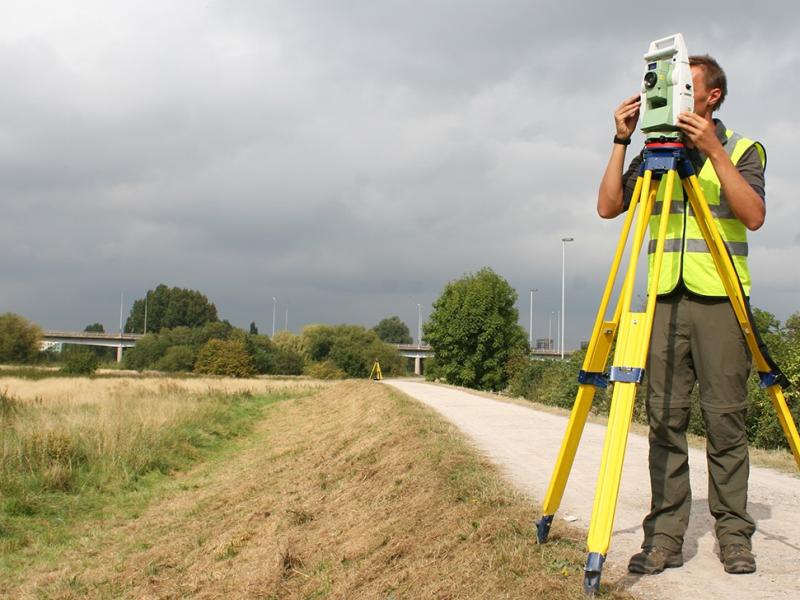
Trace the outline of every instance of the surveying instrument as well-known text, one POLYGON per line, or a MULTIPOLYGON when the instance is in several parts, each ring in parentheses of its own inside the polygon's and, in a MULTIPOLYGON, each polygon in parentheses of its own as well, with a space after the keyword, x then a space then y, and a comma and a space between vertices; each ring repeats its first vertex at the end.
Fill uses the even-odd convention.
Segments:
POLYGON ((681 111, 693 111, 694 106, 691 71, 682 34, 653 41, 644 57, 646 64, 641 93, 642 131, 646 137, 642 164, 602 297, 583 365, 578 377, 579 387, 543 505, 542 517, 537 523, 537 542, 546 543, 555 513, 559 507, 580 440, 596 391, 612 382, 613 391, 587 543, 588 554, 584 574, 583 589, 590 596, 599 591, 601 575, 611 538, 624 459, 637 388, 643 381, 650 340, 674 187, 679 179, 690 208, 699 226, 758 371, 761 387, 766 388, 797 463, 800 468, 800 437, 782 391, 789 383, 768 353, 756 330, 745 293, 728 250, 718 230, 676 124, 681 111), (655 244, 645 312, 631 311, 637 262, 663 177, 665 181, 658 233, 655 244), (628 266, 611 320, 605 319, 623 255, 635 220, 628 266), (604 372, 615 340, 614 358, 608 374, 604 372))

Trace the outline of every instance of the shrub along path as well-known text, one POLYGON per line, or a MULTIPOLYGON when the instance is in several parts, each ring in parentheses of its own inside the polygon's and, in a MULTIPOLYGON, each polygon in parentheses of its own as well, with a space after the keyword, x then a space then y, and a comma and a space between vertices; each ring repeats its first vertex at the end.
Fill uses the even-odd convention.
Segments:
MULTIPOLYGON (((749 498, 749 510, 758 523, 753 542, 759 568, 756 574, 733 576, 725 574, 720 563, 707 502, 707 470, 704 450, 689 449, 694 495, 690 525, 684 548, 685 566, 650 577, 633 577, 625 572, 628 558, 638 550, 642 537, 641 521, 649 506, 649 482, 646 437, 632 433, 629 439, 612 541, 603 581, 616 589, 626 589, 639 597, 682 600, 686 598, 740 600, 797 598, 796 566, 800 560, 800 478, 764 468, 751 467, 749 498)), ((502 466, 509 478, 521 489, 539 499, 544 498, 566 425, 566 417, 437 385, 395 380, 388 383, 437 410, 460 429, 494 462, 502 466)), ((575 525, 588 529, 605 430, 603 425, 587 423, 558 517, 575 517, 575 525)))

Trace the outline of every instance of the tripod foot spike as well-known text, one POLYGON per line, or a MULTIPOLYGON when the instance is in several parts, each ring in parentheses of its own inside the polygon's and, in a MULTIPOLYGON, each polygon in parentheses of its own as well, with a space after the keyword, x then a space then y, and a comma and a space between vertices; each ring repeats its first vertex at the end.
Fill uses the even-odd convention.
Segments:
POLYGON ((543 544, 547 542, 548 537, 550 529, 554 516, 555 515, 543 515, 541 519, 535 522, 537 529, 537 541, 539 544, 543 544))
POLYGON ((589 596, 594 596, 599 590, 603 564, 605 560, 605 556, 596 552, 590 552, 587 558, 583 586, 584 592, 589 596))

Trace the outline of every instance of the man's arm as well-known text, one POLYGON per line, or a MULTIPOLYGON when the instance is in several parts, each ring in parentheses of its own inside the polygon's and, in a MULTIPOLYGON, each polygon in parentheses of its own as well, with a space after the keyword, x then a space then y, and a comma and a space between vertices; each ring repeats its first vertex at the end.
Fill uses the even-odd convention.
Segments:
POLYGON ((696 147, 708 157, 719 179, 726 199, 734 214, 749 230, 754 231, 760 228, 764 222, 766 209, 764 200, 744 178, 733 163, 717 137, 713 123, 693 113, 686 112, 679 115, 679 123, 682 129, 696 147))
MULTIPOLYGON (((599 187, 597 205, 597 213, 604 218, 614 218, 623 212, 625 208, 623 198, 623 184, 622 177, 627 146, 614 143, 611 155, 599 187)), ((629 139, 635 129, 639 117, 640 97, 638 93, 624 101, 617 109, 614 114, 617 138, 629 139)))
POLYGON ((623 195, 623 174, 626 151, 626 146, 614 143, 611 155, 601 182, 598 194, 597 211, 602 218, 614 218, 624 211, 623 195))

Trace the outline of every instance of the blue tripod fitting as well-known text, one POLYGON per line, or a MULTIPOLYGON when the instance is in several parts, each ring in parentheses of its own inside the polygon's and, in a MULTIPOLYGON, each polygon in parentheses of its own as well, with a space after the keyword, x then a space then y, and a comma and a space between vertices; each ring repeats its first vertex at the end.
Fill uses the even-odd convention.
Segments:
POLYGON ((670 170, 676 170, 681 179, 686 179, 696 173, 686 153, 685 145, 679 141, 648 141, 645 146, 640 173, 642 176, 646 170, 652 171, 653 178, 657 179, 670 170))

